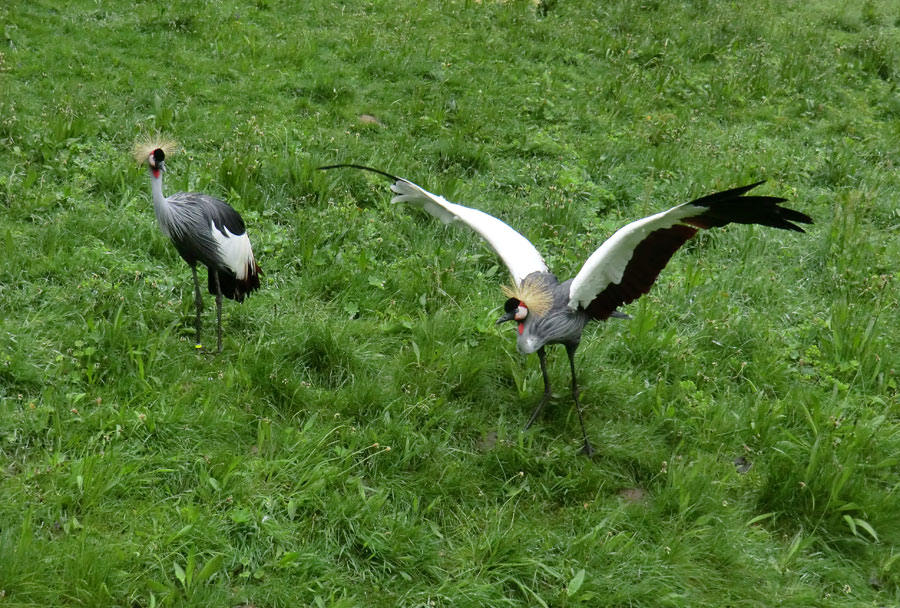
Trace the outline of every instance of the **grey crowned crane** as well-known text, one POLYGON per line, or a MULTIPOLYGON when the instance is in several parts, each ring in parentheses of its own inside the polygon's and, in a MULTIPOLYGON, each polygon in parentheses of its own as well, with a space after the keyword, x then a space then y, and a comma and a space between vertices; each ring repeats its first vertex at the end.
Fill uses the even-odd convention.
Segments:
POLYGON ((479 234, 501 258, 511 274, 512 288, 505 287, 504 313, 496 324, 514 320, 517 325, 517 350, 523 354, 538 353, 544 384, 544 394, 524 428, 529 428, 552 395, 546 363, 545 345, 564 344, 570 364, 573 396, 584 438, 582 453, 591 456, 594 451, 586 432, 580 404, 574 356, 585 326, 591 321, 625 316, 616 309, 646 294, 674 253, 700 229, 725 226, 730 223, 753 224, 804 232, 796 223, 811 224, 813 219, 803 213, 778 205, 787 199, 769 196, 745 196, 757 183, 709 195, 633 222, 618 230, 591 255, 574 278, 561 282, 549 270, 536 248, 523 236, 502 221, 481 211, 449 202, 405 179, 362 165, 340 164, 320 168, 325 169, 348 167, 375 172, 392 180, 393 202, 407 202, 418 206, 445 223, 461 222, 479 234))
POLYGON ((176 150, 176 143, 169 141, 156 141, 149 143, 136 145, 134 152, 138 164, 148 164, 154 210, 162 232, 170 238, 179 254, 191 267, 195 291, 196 319, 196 346, 201 347, 201 317, 203 302, 197 271, 197 261, 208 268, 208 291, 216 297, 217 321, 217 354, 222 351, 221 309, 223 296, 239 302, 260 286, 259 274, 261 270, 255 260, 242 217, 228 203, 204 194, 180 192, 168 197, 163 194, 163 174, 166 170, 165 158, 176 150))

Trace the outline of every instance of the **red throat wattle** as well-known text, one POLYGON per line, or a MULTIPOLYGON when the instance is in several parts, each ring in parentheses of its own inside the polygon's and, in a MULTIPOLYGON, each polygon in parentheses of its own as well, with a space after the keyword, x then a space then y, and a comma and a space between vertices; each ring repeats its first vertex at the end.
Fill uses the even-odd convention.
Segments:
POLYGON ((161 173, 159 168, 154 168, 152 169, 151 169, 153 177, 157 179, 159 178, 161 173))
POLYGON ((524 330, 524 324, 523 322, 519 322, 517 325, 517 330, 520 335, 523 334, 524 330))

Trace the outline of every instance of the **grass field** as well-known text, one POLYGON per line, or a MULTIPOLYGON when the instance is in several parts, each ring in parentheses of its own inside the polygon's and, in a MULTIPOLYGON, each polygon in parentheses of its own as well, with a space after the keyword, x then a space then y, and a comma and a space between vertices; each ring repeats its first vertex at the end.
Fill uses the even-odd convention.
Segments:
POLYGON ((895 267, 900 257, 900 8, 893 0, 784 2, 540 1, 250 1, 11 0, 0 5, 0 557, 0 606, 466 607, 470 606, 835 607, 900 605, 900 354, 895 267), (677 253, 650 294, 626 309, 633 319, 590 326, 578 354, 582 399, 597 456, 579 457, 580 431, 568 392, 568 365, 561 347, 548 349, 556 397, 532 429, 520 432, 543 387, 538 362, 516 353, 513 327, 495 327, 507 272, 475 236, 390 201, 388 182, 358 171, 316 172, 314 167, 337 162, 367 163, 505 219, 538 245, 553 271, 567 279, 619 225, 710 192, 764 179, 759 193, 781 196, 816 220, 806 235, 739 225, 706 232, 677 253), (225 352, 213 357, 215 306, 207 294, 205 351, 194 350, 191 272, 156 226, 146 173, 130 157, 133 142, 158 132, 179 140, 184 152, 168 160, 167 191, 201 191, 225 198, 244 215, 263 274, 263 289, 240 305, 225 301, 225 352))

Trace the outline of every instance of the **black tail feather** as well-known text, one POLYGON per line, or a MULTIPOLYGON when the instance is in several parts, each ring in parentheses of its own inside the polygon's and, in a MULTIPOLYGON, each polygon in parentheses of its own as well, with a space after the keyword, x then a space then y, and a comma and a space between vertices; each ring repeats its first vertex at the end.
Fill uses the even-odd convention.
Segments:
MULTIPOLYGON (((243 302, 244 298, 260 287, 260 282, 259 275, 262 269, 254 263, 255 268, 248 269, 247 277, 243 280, 239 280, 234 273, 227 270, 218 270, 217 272, 223 296, 238 302, 243 302)), ((213 274, 214 270, 208 269, 208 289, 211 295, 216 295, 216 290, 213 274)))

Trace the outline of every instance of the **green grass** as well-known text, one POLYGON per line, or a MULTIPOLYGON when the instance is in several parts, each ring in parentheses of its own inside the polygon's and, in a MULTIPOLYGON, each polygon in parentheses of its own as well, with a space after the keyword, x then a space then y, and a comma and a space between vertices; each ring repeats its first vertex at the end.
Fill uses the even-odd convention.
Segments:
MULTIPOLYGON (((900 9, 890 0, 805 2, 386 2, 298 3, 281 0, 139 2, 34 0, 0 5, 0 583, 0 606, 829 606, 882 606, 900 603, 900 534, 897 285, 900 215, 900 9), (556 398, 531 431, 520 430, 543 388, 536 359, 518 356, 510 328, 495 328, 506 272, 474 236, 389 201, 388 183, 364 173, 314 171, 335 161, 368 163, 503 218, 533 240, 560 277, 571 277, 602 240, 626 222, 713 191, 766 178, 762 193, 782 196, 817 220, 806 235, 737 226, 705 233, 676 255, 650 294, 627 309, 634 319, 589 327, 578 356, 588 428, 598 453, 592 461, 577 455, 580 433, 568 392, 568 365, 560 349, 549 353, 556 398), (225 350, 217 357, 194 351, 191 273, 156 226, 146 177, 129 156, 134 140, 158 131, 178 139, 185 152, 168 160, 167 189, 201 191, 225 198, 244 215, 264 274, 263 289, 243 304, 224 306, 225 350)), ((206 296, 206 341, 214 322, 212 297, 206 296)))

